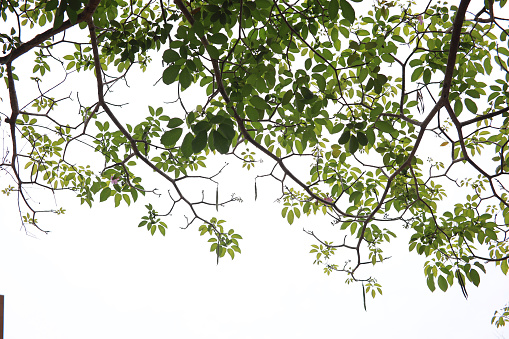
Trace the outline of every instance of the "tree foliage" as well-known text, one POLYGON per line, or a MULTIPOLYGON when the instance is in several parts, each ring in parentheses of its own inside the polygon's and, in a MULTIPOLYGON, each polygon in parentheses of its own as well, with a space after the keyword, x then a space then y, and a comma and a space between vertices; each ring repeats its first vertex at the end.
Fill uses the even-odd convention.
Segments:
MULTIPOLYGON (((337 239, 324 239, 317 231, 305 231, 317 241, 310 251, 326 273, 346 272, 348 283, 359 280, 368 296, 381 293, 381 285, 363 267, 384 262, 384 249, 402 226, 410 231, 409 250, 427 257, 424 273, 429 290, 446 290, 457 282, 466 298, 469 283, 478 286, 487 263, 498 266, 506 275, 509 269, 509 210, 507 182, 509 167, 508 61, 506 0, 462 1, 457 6, 436 0, 417 4, 408 1, 326 0, 288 2, 277 0, 173 0, 2 0, 3 30, 0 75, 5 81, 10 111, 3 112, 2 128, 9 137, 0 168, 13 180, 2 188, 5 194, 15 193, 19 201, 23 224, 44 230, 44 222, 36 219, 43 212, 64 213, 63 209, 40 210, 30 199, 30 189, 69 190, 84 204, 113 200, 115 205, 135 203, 140 195, 158 195, 156 190, 142 186, 142 176, 157 176, 169 185, 170 208, 153 198, 139 225, 164 236, 170 213, 181 208, 188 218, 184 226, 197 225, 201 235, 210 234, 211 250, 219 257, 240 253, 239 236, 220 217, 219 207, 241 199, 235 195, 223 201, 219 192, 222 168, 210 175, 206 167, 222 156, 240 162, 247 171, 258 165, 258 156, 274 163, 269 173, 250 176, 248 171, 238 174, 254 179, 255 198, 265 178, 280 182, 282 215, 290 224, 304 215, 327 214, 333 221, 337 239), (182 106, 181 114, 164 115, 163 108, 149 108, 133 125, 125 121, 125 107, 107 102, 107 96, 137 68, 145 71, 152 61, 163 64, 157 86, 168 86, 178 97, 171 107, 182 106), (75 111, 63 115, 58 109, 72 97, 52 97, 57 87, 72 86, 67 77, 83 77, 95 74, 95 98, 88 101, 77 100, 75 111), (101 169, 67 153, 76 142, 85 145, 91 154, 99 154, 105 162, 101 169), (26 105, 19 106, 19 92, 28 82, 40 89, 26 105), (185 184, 195 180, 212 189, 197 200, 189 197, 194 189, 185 184), (187 108, 181 95, 200 92, 204 100, 187 108), (64 75, 64 81, 55 84, 56 73, 64 75), (20 69, 34 74, 21 77, 20 69), (161 214, 154 207, 168 208, 161 214)), ((502 326, 509 316, 507 308, 497 313, 493 321, 502 326)))

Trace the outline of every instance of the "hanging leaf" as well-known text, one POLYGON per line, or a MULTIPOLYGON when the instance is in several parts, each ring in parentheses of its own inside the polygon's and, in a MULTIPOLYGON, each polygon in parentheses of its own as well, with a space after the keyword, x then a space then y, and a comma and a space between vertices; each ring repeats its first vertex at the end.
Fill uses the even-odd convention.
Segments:
POLYGON ((181 148, 182 155, 185 157, 190 157, 193 153, 192 142, 194 139, 194 137, 192 133, 190 132, 186 134, 182 143, 181 148))
POLYGON ((339 8, 339 4, 338 0, 333 0, 329 1, 328 9, 329 15, 330 20, 333 21, 338 17, 339 8))
POLYGON ((203 132, 198 133, 191 143, 192 149, 195 154, 201 152, 206 147, 207 143, 207 132, 205 131, 201 131, 203 132))
POLYGON ((351 23, 353 23, 355 20, 355 12, 353 8, 348 1, 344 0, 340 0, 340 5, 342 13, 343 16, 351 23))
POLYGON ((174 146, 181 136, 183 131, 182 128, 176 128, 171 130, 164 133, 161 138, 161 142, 164 146, 169 147, 174 146))
POLYGON ((340 138, 338 139, 338 143, 341 144, 345 144, 349 141, 350 137, 350 130, 346 129, 342 134, 340 138))

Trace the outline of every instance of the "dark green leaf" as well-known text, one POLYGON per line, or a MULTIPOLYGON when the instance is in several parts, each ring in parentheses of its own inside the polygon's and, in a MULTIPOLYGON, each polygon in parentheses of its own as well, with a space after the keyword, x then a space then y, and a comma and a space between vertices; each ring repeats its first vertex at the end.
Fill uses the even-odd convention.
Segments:
POLYGON ((173 118, 169 120, 167 126, 169 128, 174 128, 179 126, 184 123, 183 120, 182 120, 178 118, 173 118))
POLYGON ((161 142, 164 146, 169 147, 174 146, 180 138, 183 132, 182 128, 176 128, 171 130, 164 133, 161 138, 161 142))
POLYGON ((355 20, 355 12, 353 8, 347 0, 340 0, 340 5, 342 13, 343 16, 351 23, 353 23, 355 20))
POLYGON ((214 44, 220 44, 220 45, 224 44, 228 42, 228 40, 227 36, 221 33, 216 33, 208 37, 208 41, 214 44))
POLYGON ((57 8, 58 6, 58 0, 51 0, 46 3, 45 10, 48 12, 53 10, 57 8))
POLYGON ((354 154, 358 149, 359 144, 356 137, 352 135, 350 138, 349 143, 349 153, 354 154))
POLYGON ((186 157, 190 157, 193 153, 192 142, 194 139, 194 138, 193 134, 189 132, 190 133, 187 133, 183 140, 181 147, 181 151, 183 156, 186 157))
POLYGON ((180 84, 181 84, 183 89, 184 89, 188 88, 191 84, 193 80, 193 77, 190 72, 187 68, 184 68, 180 73, 179 80, 180 84))
POLYGON ((288 104, 291 100, 293 96, 293 92, 290 90, 288 91, 287 91, 283 97, 282 102, 283 106, 284 105, 288 104))
POLYGON ((232 126, 228 124, 224 123, 222 123, 221 125, 220 123, 218 130, 225 138, 231 142, 235 136, 235 132, 232 126))
POLYGON ((255 121, 259 120, 260 116, 258 110, 255 108, 251 106, 246 106, 245 108, 245 112, 247 116, 251 121, 255 121))
POLYGON ((360 145, 365 146, 368 144, 368 140, 365 134, 359 131, 358 133, 357 131, 357 139, 360 145))
POLYGON ((164 62, 169 63, 174 62, 180 59, 181 57, 177 52, 172 49, 167 49, 163 54, 163 58, 164 62))
POLYGON ((366 132, 366 136, 368 140, 369 144, 373 146, 376 140, 375 134, 373 128, 369 128, 364 132, 366 132))
POLYGON ((81 7, 81 0, 67 0, 68 6, 68 8, 72 9, 74 12, 78 11, 81 7))
POLYGON ((205 131, 201 131, 203 132, 198 133, 192 142, 192 149, 194 153, 198 153, 202 151, 206 147, 207 143, 207 132, 205 131))
POLYGON ((328 6, 329 17, 333 22, 338 16, 339 8, 339 4, 338 0, 330 0, 328 6))
POLYGON ((214 142, 214 146, 216 150, 220 152, 221 154, 225 154, 228 153, 230 144, 228 140, 224 137, 219 132, 214 130, 212 133, 214 142))
POLYGON ((193 131, 196 133, 203 131, 208 131, 211 127, 211 126, 210 122, 206 121, 201 121, 196 124, 197 125, 192 126, 193 131))
POLYGON ((338 143, 341 144, 345 144, 349 141, 350 137, 350 130, 346 129, 342 134, 340 138, 338 139, 338 143))
POLYGON ((172 66, 168 66, 163 72, 163 82, 168 85, 174 82, 176 79, 180 71, 180 66, 178 65, 170 65, 172 66))
POLYGON ((309 100, 313 98, 314 96, 314 94, 306 87, 302 87, 301 90, 302 96, 303 94, 304 99, 309 100))

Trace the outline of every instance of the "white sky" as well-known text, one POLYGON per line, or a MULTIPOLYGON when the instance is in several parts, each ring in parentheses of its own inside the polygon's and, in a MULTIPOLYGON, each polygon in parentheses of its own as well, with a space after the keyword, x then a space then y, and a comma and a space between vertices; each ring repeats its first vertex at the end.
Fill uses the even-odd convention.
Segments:
MULTIPOLYGON (((223 199, 235 192, 245 200, 220 209, 219 215, 245 239, 241 241, 242 254, 231 261, 227 255, 217 267, 215 256, 209 252, 208 236, 200 237, 196 225, 181 231, 183 218, 166 219, 169 227, 165 238, 158 234, 153 237, 145 230, 136 227, 144 211, 143 202, 127 209, 124 205, 115 209, 112 201, 95 205, 92 210, 61 194, 56 200, 68 211, 65 215, 44 218, 43 227, 52 231, 48 236, 34 230, 32 238, 21 231, 15 196, 0 195, 0 294, 5 295, 5 339, 114 338, 314 338, 318 337, 347 338, 509 338, 509 329, 497 329, 490 324, 493 312, 509 301, 508 279, 497 269, 490 269, 488 275, 482 275, 480 288, 468 285, 469 300, 465 300, 457 283, 446 293, 428 291, 423 272, 424 258, 408 251, 408 233, 397 223, 390 228, 400 237, 384 248, 391 259, 376 267, 374 273, 383 287, 383 296, 367 297, 367 312, 363 310, 361 285, 345 285, 346 276, 342 274, 324 275, 320 267, 311 265, 314 258, 309 252, 313 239, 302 231, 303 227, 330 234, 329 220, 325 218, 302 218, 290 226, 280 215, 281 205, 273 202, 278 196, 274 182, 264 179, 258 183, 259 200, 254 204, 252 175, 231 164, 221 178, 229 182, 220 188, 223 199)), ((141 78, 131 78, 131 90, 116 89, 120 98, 117 103, 135 100, 119 117, 124 123, 132 113, 146 114, 148 104, 157 108, 173 98, 169 88, 163 86, 164 96, 150 87, 159 76, 149 72, 141 78)), ((1 112, 8 112, 6 91, 2 90, 1 112)), ((164 212, 165 196, 157 200, 157 211, 164 212)), ((10 184, 6 176, 0 176, 0 189, 10 184)), ((30 93, 27 87, 18 87, 18 92, 30 93)), ((173 107, 165 106, 165 114, 171 114, 173 107)), ((156 186, 158 181, 151 181, 147 188, 156 186)), ((198 193, 203 189, 196 183, 198 193)), ((218 166, 225 162, 219 158, 218 166)))
POLYGON ((243 253, 234 260, 221 260, 218 267, 204 240, 199 237, 196 228, 183 231, 171 224, 166 237, 152 236, 144 230, 136 228, 137 221, 133 209, 121 208, 113 209, 109 202, 93 209, 77 208, 51 225, 52 233, 31 238, 18 230, 19 223, 11 211, 15 210, 14 200, 1 197, 2 225, 0 232, 0 293, 5 295, 5 338, 210 338, 304 338, 326 336, 339 337, 417 338, 508 338, 509 329, 497 329, 489 324, 493 311, 509 300, 508 279, 498 270, 492 270, 488 276, 482 276, 480 288, 468 285, 469 301, 465 301, 457 284, 447 293, 427 290, 422 269, 423 259, 407 252, 406 240, 401 236, 391 253, 395 256, 383 264, 376 274, 384 288, 384 295, 375 299, 367 298, 368 312, 363 310, 361 286, 345 284, 343 274, 325 276, 318 266, 311 265, 313 258, 308 252, 311 239, 300 230, 314 221, 310 218, 289 226, 280 217, 278 208, 269 203, 241 203, 227 219, 245 239, 242 243, 243 253), (257 218, 245 217, 255 213, 257 218))

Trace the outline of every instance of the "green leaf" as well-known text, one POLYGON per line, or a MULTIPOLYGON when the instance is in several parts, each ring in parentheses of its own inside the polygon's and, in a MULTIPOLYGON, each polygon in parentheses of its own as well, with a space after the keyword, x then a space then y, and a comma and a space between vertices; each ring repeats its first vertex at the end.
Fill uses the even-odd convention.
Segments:
POLYGON ((342 134, 340 138, 338 139, 338 143, 341 144, 345 144, 349 141, 350 137, 350 130, 346 129, 345 129, 342 134))
POLYGON ((169 63, 174 62, 181 59, 181 57, 177 52, 172 49, 167 49, 163 54, 163 58, 164 62, 169 63))
POLYGON ((354 154, 358 149, 359 144, 356 137, 352 135, 350 138, 349 143, 349 153, 354 154))
POLYGON ((77 11, 81 8, 81 0, 67 0, 68 8, 69 8, 76 12, 77 11))
POLYGON ((202 131, 206 131, 210 130, 211 126, 210 122, 206 121, 201 121, 192 127, 192 128, 195 133, 198 133, 202 131))
POLYGON ((423 73, 423 80, 425 84, 429 84, 431 80, 431 76, 432 74, 430 69, 428 68, 426 68, 423 73))
POLYGON ((416 82, 421 76, 424 70, 424 67, 419 67, 415 69, 412 74, 411 79, 412 82, 416 82))
POLYGON ((215 131, 212 131, 213 140, 215 149, 221 153, 221 154, 225 154, 228 153, 230 144, 228 140, 224 137, 218 131, 214 130, 215 131))
POLYGON ((459 100, 455 100, 454 107, 454 112, 456 116, 459 116, 461 113, 463 109, 463 105, 461 101, 461 100, 457 99, 459 100))
POLYGON ((223 136, 230 142, 234 139, 235 135, 235 130, 234 130, 232 125, 225 123, 221 123, 223 124, 220 124, 218 129, 219 133, 223 136))
POLYGON ((106 187, 101 191, 100 196, 100 202, 102 202, 108 199, 111 195, 111 189, 109 187, 106 187))
POLYGON ((211 58, 216 60, 220 58, 220 54, 216 47, 212 46, 214 45, 209 45, 207 46, 206 47, 207 51, 209 54, 211 58))
POLYGON ((440 289, 445 292, 448 288, 448 284, 446 278, 443 276, 439 276, 438 279, 438 284, 440 289))
POLYGON ((245 112, 247 116, 251 121, 255 121, 259 120, 260 116, 258 110, 251 106, 246 106, 245 108, 245 112))
POLYGON ((435 288, 436 289, 433 277, 432 275, 429 275, 426 281, 427 285, 430 290, 430 291, 434 292, 435 288))
POLYGON ((168 66, 163 72, 163 76, 162 76, 164 84, 168 85, 174 82, 176 79, 180 71, 180 65, 170 65, 172 66, 168 66))
POLYGON ((169 128, 174 128, 179 126, 184 123, 184 121, 178 118, 173 118, 169 120, 167 126, 169 128))
POLYGON ((388 122, 380 120, 375 123, 375 127, 381 131, 383 132, 390 133, 394 132, 395 130, 393 126, 388 122))
POLYGON ((291 100, 293 96, 293 94, 292 90, 288 90, 284 95, 282 101, 282 105, 284 105, 288 104, 291 100))
POLYGON ((249 100, 252 105, 256 108, 263 110, 270 108, 270 107, 266 102, 266 101, 258 96, 254 96, 249 100))
POLYGON ((464 101, 465 105, 469 111, 473 113, 477 113, 477 109, 478 110, 476 105, 475 102, 468 98, 465 98, 464 101))
POLYGON ((373 146, 376 140, 376 137, 373 128, 369 128, 364 132, 366 132, 366 136, 368 140, 368 143, 373 146))
POLYGON ((183 130, 182 128, 176 128, 171 130, 164 133, 161 138, 161 142, 164 146, 169 147, 174 146, 180 138, 182 134, 183 130))
POLYGON ((364 133, 359 131, 358 133, 357 131, 357 140, 361 146, 366 146, 368 143, 368 139, 364 133))
POLYGON ((186 68, 184 68, 180 73, 179 80, 180 84, 181 84, 183 89, 184 89, 188 88, 191 84, 193 80, 193 77, 189 70, 186 68))
POLYGON ((469 273, 469 276, 471 281, 475 286, 479 286, 480 281, 480 277, 478 273, 475 269, 471 269, 469 273))
POLYGON ((290 225, 293 224, 294 220, 294 214, 293 210, 290 210, 287 215, 287 220, 290 225))
POLYGON ((328 11, 330 20, 333 21, 338 17, 339 8, 339 4, 338 0, 330 0, 328 6, 328 11))
POLYGON ((46 3, 45 10, 49 12, 57 8, 58 6, 58 0, 51 0, 46 3))
POLYGON ((192 145, 192 149, 195 154, 201 152, 206 147, 207 143, 207 131, 203 131, 199 133, 198 133, 194 139, 191 144, 192 145))
POLYGON ((190 157, 193 153, 192 142, 194 139, 194 137, 192 133, 190 132, 185 136, 180 149, 181 149, 182 155, 185 157, 190 157))
POLYGON ((301 92, 305 100, 309 100, 313 99, 314 95, 307 87, 302 87, 301 90, 301 92))
POLYGON ((348 1, 344 0, 340 0, 340 6, 342 11, 342 15, 351 23, 353 23, 355 20, 355 12, 353 8, 348 1))
POLYGON ((218 32, 208 37, 208 41, 214 44, 221 44, 219 45, 225 44, 229 41, 228 40, 227 36, 222 33, 220 33, 218 32))
POLYGON ((120 194, 116 194, 114 198, 115 203, 115 207, 118 207, 119 206, 122 199, 122 195, 120 194))

